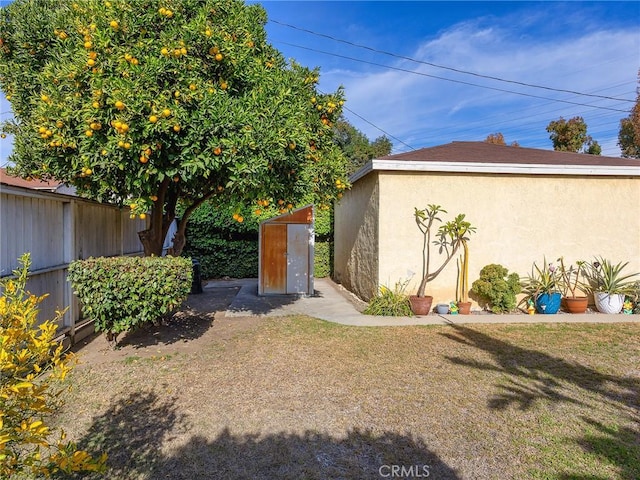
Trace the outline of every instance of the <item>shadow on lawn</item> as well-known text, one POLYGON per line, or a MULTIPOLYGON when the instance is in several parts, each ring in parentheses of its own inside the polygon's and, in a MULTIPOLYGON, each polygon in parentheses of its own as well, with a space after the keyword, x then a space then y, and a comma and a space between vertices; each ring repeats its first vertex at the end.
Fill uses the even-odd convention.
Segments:
POLYGON ((181 308, 167 319, 157 325, 147 324, 125 335, 118 339, 118 347, 130 346, 134 348, 143 348, 158 345, 165 345, 192 340, 200 337, 212 327, 216 312, 224 312, 239 291, 238 287, 229 287, 225 288, 214 288, 206 289, 203 293, 189 296, 181 308))
POLYGON ((274 295, 258 296, 258 280, 252 280, 245 283, 230 304, 227 309, 228 314, 232 316, 243 316, 266 315, 274 311, 294 303, 300 297, 294 294, 284 295, 274 295))
MULTIPOLYGON (((507 374, 509 386, 499 385, 503 392, 489 400, 489 408, 503 410, 515 403, 522 411, 533 407, 534 403, 541 400, 582 404, 584 403, 562 391, 570 384, 607 399, 613 407, 632 420, 636 426, 640 424, 640 383, 634 378, 604 374, 592 368, 538 351, 519 347, 464 326, 452 325, 455 334, 442 334, 455 341, 484 351, 492 355, 494 362, 483 362, 457 357, 447 357, 453 364, 507 374)), ((610 427, 592 419, 582 416, 587 433, 576 442, 585 450, 619 467, 622 478, 640 478, 640 430, 626 427, 610 427)), ((568 474, 559 478, 563 480, 600 480, 600 477, 568 474)))
POLYGON ((183 437, 192 429, 185 417, 178 413, 172 399, 162 400, 154 393, 136 393, 118 402, 101 416, 96 418, 87 435, 79 442, 80 446, 94 452, 106 452, 109 456, 107 478, 130 479, 281 479, 286 480, 311 479, 361 479, 392 478, 392 471, 397 473, 393 478, 423 478, 427 476, 441 480, 456 480, 461 478, 434 454, 421 439, 390 432, 380 434, 354 429, 339 439, 310 430, 301 435, 284 432, 266 435, 257 433, 234 434, 227 427, 213 439, 194 434, 185 444, 175 436, 183 437))

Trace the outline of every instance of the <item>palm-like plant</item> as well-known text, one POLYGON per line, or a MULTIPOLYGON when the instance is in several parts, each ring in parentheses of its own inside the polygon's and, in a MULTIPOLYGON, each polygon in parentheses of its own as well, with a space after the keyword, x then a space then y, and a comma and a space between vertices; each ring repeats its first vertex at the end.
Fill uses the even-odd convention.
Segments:
POLYGON ((439 227, 433 244, 439 246, 439 254, 445 253, 445 259, 436 270, 431 271, 431 240, 434 221, 442 222, 439 216, 442 213, 447 213, 440 205, 430 204, 424 209, 414 208, 414 215, 416 223, 423 236, 422 269, 422 278, 417 293, 417 297, 425 297, 426 284, 438 276, 459 250, 461 246, 465 246, 469 239, 468 235, 476 230, 466 219, 464 214, 459 214, 454 219, 439 227))
POLYGON ((585 261, 577 261, 575 268, 572 264, 567 268, 564 263, 564 258, 560 257, 558 260, 559 264, 561 280, 561 285, 564 297, 573 298, 577 298, 576 292, 580 291, 581 293, 585 293, 588 289, 584 282, 584 277, 587 264, 585 261))
POLYGON ((530 298, 534 299, 539 295, 544 293, 549 294, 556 293, 560 293, 562 289, 562 278, 555 266, 551 263, 547 263, 546 257, 543 262, 543 268, 539 267, 534 261, 532 270, 528 277, 522 281, 523 292, 527 295, 526 299, 530 298))
POLYGON ((592 292, 602 292, 610 294, 630 294, 634 289, 634 282, 633 278, 640 274, 636 273, 624 274, 622 272, 629 262, 620 262, 614 265, 611 261, 602 257, 597 257, 594 261, 586 264, 586 276, 588 281, 587 288, 592 292))

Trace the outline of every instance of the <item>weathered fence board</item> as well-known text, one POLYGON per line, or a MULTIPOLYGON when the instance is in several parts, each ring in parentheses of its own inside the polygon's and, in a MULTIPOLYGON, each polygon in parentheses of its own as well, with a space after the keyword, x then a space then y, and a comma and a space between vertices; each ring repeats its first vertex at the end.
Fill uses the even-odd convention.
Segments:
MULTIPOLYGON (((27 288, 35 295, 49 294, 41 305, 39 316, 40 321, 54 318, 56 310, 68 309, 59 323, 60 331, 74 339, 81 319, 77 301, 66 278, 68 264, 73 260, 99 256, 138 255, 144 253, 137 232, 146 228, 146 220, 130 219, 128 210, 83 199, 78 197, 38 191, 5 185, 0 185, 0 277, 9 276, 18 266, 18 259, 25 252, 30 252, 32 263, 27 288)), ((165 251, 170 245, 175 229, 175 222, 165 240, 165 251)))

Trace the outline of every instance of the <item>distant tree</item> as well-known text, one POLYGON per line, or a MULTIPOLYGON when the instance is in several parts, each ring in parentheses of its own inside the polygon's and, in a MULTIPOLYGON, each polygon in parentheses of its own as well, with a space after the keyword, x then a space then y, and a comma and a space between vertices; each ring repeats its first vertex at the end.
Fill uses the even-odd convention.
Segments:
POLYGON ((546 129, 550 134, 550 138, 553 143, 554 150, 558 151, 579 152, 582 148, 582 153, 598 155, 601 153, 601 148, 596 140, 595 142, 591 136, 587 135, 587 125, 582 117, 578 116, 566 120, 562 117, 549 123, 546 129))
POLYGON ((506 145, 504 137, 502 133, 498 132, 499 133, 493 133, 488 135, 485 140, 485 143, 487 143, 499 145, 506 145))
MULTIPOLYGON (((623 157, 632 158, 640 158, 640 86, 637 90, 637 97, 636 102, 629 116, 620 121, 620 129, 618 137, 618 144, 621 149, 623 157)), ((639 82, 640 80, 640 71, 639 73, 639 82)))
POLYGON ((378 137, 371 143, 371 147, 373 155, 372 158, 376 158, 390 154, 393 146, 391 142, 385 135, 378 137))
POLYGON ((392 148, 392 144, 389 139, 385 136, 378 137, 372 142, 361 132, 352 125, 342 116, 334 125, 334 136, 336 143, 348 160, 348 173, 352 173, 361 167, 368 161, 372 159, 390 154, 392 148))
MULTIPOLYGON (((499 133, 493 133, 488 135, 484 141, 486 143, 494 144, 499 145, 506 145, 506 143, 504 137, 502 133, 498 132, 499 133)), ((514 141, 509 145, 514 147, 518 147, 520 146, 518 142, 514 141)))
POLYGON ((597 141, 593 140, 593 141, 588 142, 583 151, 585 153, 595 155, 601 155, 601 151, 602 151, 601 147, 597 141))

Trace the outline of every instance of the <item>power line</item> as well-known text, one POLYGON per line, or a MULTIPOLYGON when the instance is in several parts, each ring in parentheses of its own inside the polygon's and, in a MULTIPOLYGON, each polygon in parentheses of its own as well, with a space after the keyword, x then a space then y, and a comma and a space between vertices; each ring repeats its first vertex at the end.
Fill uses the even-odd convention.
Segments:
POLYGON ((277 24, 283 26, 325 38, 359 48, 365 49, 375 53, 381 54, 408 61, 433 67, 482 78, 533 88, 541 89, 563 93, 568 93, 576 95, 602 99, 635 103, 635 100, 585 93, 576 91, 551 87, 512 80, 477 73, 424 61, 401 55, 390 52, 388 52, 334 37, 330 35, 320 33, 275 20, 269 18, 269 21, 277 24))
MULTIPOLYGON (((343 110, 347 110, 352 114, 378 130, 387 136, 406 146, 407 147, 412 150, 416 149, 410 145, 409 145, 400 139, 387 132, 383 129, 347 107, 343 105, 343 110)), ((318 90, 321 94, 325 95, 327 93, 321 92, 323 91, 318 90)))
POLYGON ((343 107, 344 109, 348 111, 352 114, 380 131, 387 136, 393 139, 409 148, 411 150, 415 150, 415 148, 396 137, 388 133, 384 130, 353 111, 347 107, 343 107))
MULTIPOLYGON (((634 103, 635 101, 624 98, 560 89, 499 78, 435 64, 396 54, 379 50, 365 45, 361 45, 317 32, 273 20, 273 23, 305 32, 359 48, 420 64, 453 71, 459 73, 472 75, 478 77, 535 88, 542 89, 598 99, 611 100, 619 102, 629 102, 634 103)), ((566 100, 560 100, 534 95, 464 82, 413 71, 405 69, 383 65, 373 62, 363 61, 359 59, 331 53, 285 42, 280 42, 287 45, 349 60, 356 61, 394 70, 401 71, 467 85, 508 93, 535 98, 545 99, 550 102, 557 102, 585 107, 591 109, 595 108, 612 112, 628 113, 621 104, 622 109, 602 106, 566 100)), ((349 110, 368 124, 388 135, 385 131, 362 117, 349 110)), ((404 141, 400 143, 407 145, 404 141)))
MULTIPOLYGON (((626 110, 602 106, 588 104, 559 99, 552 98, 504 89, 476 84, 460 80, 456 80, 398 67, 390 66, 343 55, 316 49, 286 42, 278 41, 280 43, 289 46, 336 57, 389 69, 403 72, 456 83, 495 91, 551 101, 586 107, 626 113, 629 113, 630 110, 626 110)), ((608 98, 620 101, 620 99, 608 98)))

